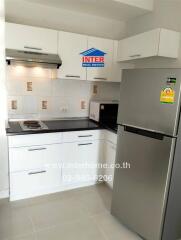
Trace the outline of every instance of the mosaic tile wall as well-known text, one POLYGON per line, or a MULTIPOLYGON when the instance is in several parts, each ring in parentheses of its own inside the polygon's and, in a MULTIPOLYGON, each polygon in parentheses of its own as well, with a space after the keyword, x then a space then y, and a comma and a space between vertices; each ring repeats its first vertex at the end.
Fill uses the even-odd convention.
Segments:
POLYGON ((98 83, 86 81, 68 80, 61 80, 56 78, 56 70, 43 69, 39 68, 27 68, 20 66, 7 66, 7 81, 8 107, 8 115, 10 119, 21 119, 27 118, 31 119, 36 118, 56 118, 79 117, 87 117, 89 112, 89 103, 91 99, 110 99, 117 100, 119 97, 119 83, 106 83, 98 82, 98 83))

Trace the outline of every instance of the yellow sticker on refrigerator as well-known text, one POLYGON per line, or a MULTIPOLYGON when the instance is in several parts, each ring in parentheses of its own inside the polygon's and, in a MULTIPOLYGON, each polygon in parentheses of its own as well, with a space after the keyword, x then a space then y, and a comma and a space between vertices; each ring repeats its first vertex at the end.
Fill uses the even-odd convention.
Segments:
POLYGON ((160 98, 160 102, 162 103, 169 104, 173 104, 175 101, 175 92, 171 87, 167 87, 165 88, 161 91, 160 98))

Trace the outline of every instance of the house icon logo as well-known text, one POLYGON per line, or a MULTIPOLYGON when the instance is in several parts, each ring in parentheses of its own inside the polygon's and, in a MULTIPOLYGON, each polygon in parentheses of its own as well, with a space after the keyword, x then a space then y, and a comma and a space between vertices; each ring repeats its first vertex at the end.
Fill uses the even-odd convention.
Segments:
POLYGON ((79 54, 83 55, 82 56, 82 67, 104 67, 104 56, 106 53, 100 50, 94 48, 90 48, 92 49, 89 49, 79 54))

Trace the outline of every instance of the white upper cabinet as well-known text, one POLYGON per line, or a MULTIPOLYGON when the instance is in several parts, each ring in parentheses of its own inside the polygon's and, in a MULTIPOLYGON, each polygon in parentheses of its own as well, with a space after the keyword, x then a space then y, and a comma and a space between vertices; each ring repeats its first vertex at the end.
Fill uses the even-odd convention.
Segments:
POLYGON ((118 41, 107 39, 94 37, 78 34, 36 27, 11 23, 6 23, 6 49, 13 49, 17 50, 35 52, 51 54, 58 54, 62 60, 62 65, 58 72, 58 78, 63 79, 87 80, 92 81, 100 81, 121 82, 121 73, 122 71, 120 65, 117 61, 118 58, 117 55, 120 57, 118 53, 118 41), (104 60, 104 66, 102 67, 83 66, 83 58, 89 61, 84 63, 90 63, 96 64, 100 61, 99 56, 103 62, 104 60), (95 50, 97 52, 90 52, 93 54, 91 57, 89 49, 95 50))
POLYGON ((82 67, 82 57, 80 53, 87 50, 87 36, 85 35, 76 34, 72 33, 64 32, 59 32, 59 36, 58 51, 60 58, 61 56, 62 61, 62 65, 60 69, 59 70, 58 77, 64 79, 73 79, 86 80, 86 68, 82 67))
POLYGON ((112 71, 113 57, 114 41, 112 40, 94 37, 88 37, 88 49, 94 48, 99 50, 105 53, 104 58, 104 67, 88 67, 87 70, 87 80, 94 81, 111 81, 112 79, 112 71))
POLYGON ((57 54, 58 46, 58 31, 42 28, 23 25, 11 23, 6 23, 6 28, 5 26, 6 34, 6 48, 13 49, 30 51, 35 52, 49 53, 53 54, 57 54))
POLYGON ((119 41, 118 52, 118 61, 124 61, 142 58, 157 56, 173 58, 177 58, 178 57, 179 47, 180 33, 173 31, 165 29, 162 29, 158 28, 153 30, 136 35, 119 41))
POLYGON ((121 82, 122 78, 122 70, 120 64, 117 60, 118 46, 118 42, 116 39, 114 42, 113 58, 112 68, 112 72, 111 81, 114 82, 121 82))

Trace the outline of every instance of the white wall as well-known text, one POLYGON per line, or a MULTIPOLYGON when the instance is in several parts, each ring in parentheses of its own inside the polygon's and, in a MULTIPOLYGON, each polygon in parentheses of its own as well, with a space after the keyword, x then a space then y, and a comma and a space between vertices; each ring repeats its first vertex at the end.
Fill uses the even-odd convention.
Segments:
POLYGON ((54 78, 56 74, 56 70, 52 70, 39 68, 27 68, 20 66, 7 66, 7 72, 6 83, 8 94, 8 114, 9 118, 14 119, 22 119, 41 118, 39 119, 48 118, 56 118, 79 117, 88 117, 89 111, 89 103, 92 98, 118 100, 119 98, 119 83, 99 83, 86 81, 74 80, 62 80, 54 78), (47 109, 42 109, 42 101, 47 101, 47 109), (17 109, 12 109, 12 101, 16 101, 17 105, 17 109), (32 87, 31 91, 27 91, 27 83, 31 83, 32 87), (93 94, 93 86, 97 84, 97 94, 93 94), (85 101, 85 109, 81 109, 81 101, 85 101))
POLYGON ((42 5, 29 2, 21 0, 6 0, 6 21, 17 23, 50 28, 55 29, 78 33, 108 38, 113 39, 119 39, 123 37, 125 32, 125 23, 120 21, 112 20, 95 16, 70 11, 42 5))
MULTIPOLYGON (((150 13, 145 15, 141 17, 136 18, 127 22, 126 32, 127 30, 126 36, 130 36, 139 33, 153 29, 159 27, 165 28, 181 32, 181 22, 180 18, 181 14, 181 1, 179 0, 155 0, 155 4, 153 13, 150 13)), ((158 67, 169 68, 167 67, 176 68, 180 68, 181 66, 181 41, 180 44, 180 50, 179 59, 175 60, 168 59, 162 58, 157 58, 138 60, 136 62, 135 67, 158 67)))
POLYGON ((8 190, 8 165, 7 144, 7 140, 5 132, 5 121, 7 117, 6 108, 6 99, 5 78, 5 65, 4 38, 4 8, 3 1, 0 1, 0 111, 0 161, 0 197, 2 197, 7 196, 8 190))

